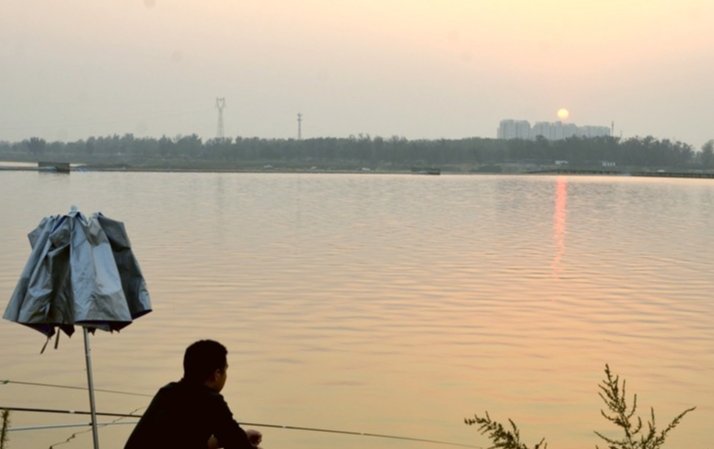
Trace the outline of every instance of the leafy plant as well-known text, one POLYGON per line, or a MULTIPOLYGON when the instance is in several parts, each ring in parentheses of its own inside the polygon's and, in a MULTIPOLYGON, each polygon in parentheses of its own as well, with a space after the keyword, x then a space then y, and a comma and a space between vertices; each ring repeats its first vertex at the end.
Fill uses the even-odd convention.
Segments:
MULTIPOLYGON (((481 417, 474 415, 474 418, 466 418, 465 423, 469 425, 479 425, 478 430, 483 434, 488 434, 488 436, 494 444, 489 448, 506 449, 530 449, 527 445, 521 442, 520 437, 520 433, 514 421, 510 419, 511 431, 498 422, 492 420, 486 411, 485 416, 481 417)), ((544 438, 532 447, 535 449, 547 449, 547 444, 544 438)))
POLYGON ((620 439, 611 439, 596 431, 595 433, 608 444, 608 449, 654 449, 659 448, 664 444, 667 434, 677 426, 685 415, 695 409, 695 407, 688 408, 675 417, 662 431, 657 432, 654 409, 650 409, 650 419, 647 423, 647 430, 643 431, 643 422, 641 418, 635 415, 637 408, 637 394, 633 395, 632 406, 628 407, 626 395, 626 384, 625 380, 620 381, 619 376, 613 375, 606 364, 605 372, 606 378, 599 386, 600 390, 599 395, 608 408, 609 412, 601 411, 602 416, 623 430, 624 436, 620 439))
MULTIPOLYGON (((657 431, 654 409, 652 407, 645 431, 642 419, 636 415, 637 405, 637 395, 633 395, 632 406, 628 405, 626 395, 626 382, 611 372, 610 368, 606 363, 605 368, 605 378, 599 386, 599 395, 607 407, 608 412, 601 410, 602 416, 623 430, 624 436, 620 439, 609 438, 596 431, 594 433, 608 444, 607 449, 658 449, 662 447, 669 432, 675 428, 686 414, 692 411, 697 407, 688 408, 675 417, 663 430, 657 431)), ((486 411, 484 416, 474 415, 474 418, 465 418, 465 424, 470 425, 477 425, 481 434, 487 435, 494 444, 488 449, 531 449, 526 443, 521 442, 520 433, 515 422, 509 419, 510 429, 495 421, 494 422, 486 411)), ((547 444, 543 437, 532 449, 547 449, 547 444)))

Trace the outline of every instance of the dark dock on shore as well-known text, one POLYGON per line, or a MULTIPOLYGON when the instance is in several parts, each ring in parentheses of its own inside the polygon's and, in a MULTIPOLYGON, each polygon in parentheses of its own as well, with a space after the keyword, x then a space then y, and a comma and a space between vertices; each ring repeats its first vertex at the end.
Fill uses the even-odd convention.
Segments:
POLYGON ((58 162, 42 161, 38 161, 38 170, 43 171, 53 171, 59 173, 70 173, 70 162, 58 162))

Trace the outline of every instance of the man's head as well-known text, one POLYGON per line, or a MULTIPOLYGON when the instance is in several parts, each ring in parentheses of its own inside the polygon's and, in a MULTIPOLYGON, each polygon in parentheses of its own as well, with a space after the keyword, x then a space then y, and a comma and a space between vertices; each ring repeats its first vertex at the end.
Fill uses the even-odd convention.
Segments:
POLYGON ((183 362, 184 372, 184 379, 189 382, 203 384, 216 391, 220 391, 222 389, 226 379, 227 361, 227 349, 221 344, 212 340, 201 340, 192 344, 186 349, 183 362))

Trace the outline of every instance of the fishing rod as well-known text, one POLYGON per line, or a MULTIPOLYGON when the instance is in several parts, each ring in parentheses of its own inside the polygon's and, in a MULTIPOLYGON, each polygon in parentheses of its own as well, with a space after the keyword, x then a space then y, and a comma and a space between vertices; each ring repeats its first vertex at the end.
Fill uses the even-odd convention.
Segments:
MULTIPOLYGON (((241 425, 248 426, 280 429, 287 430, 306 431, 358 436, 390 439, 411 441, 445 445, 463 447, 477 449, 484 449, 480 446, 431 439, 373 433, 355 431, 296 426, 275 424, 240 422, 241 425)), ((62 409, 31 408, 19 407, 6 407, 0 405, 0 410, 6 410, 22 412, 52 413, 57 414, 91 415, 91 412, 85 411, 62 409)), ((142 415, 129 413, 130 414, 118 413, 96 412, 96 416, 127 418, 141 418, 142 415)))
MULTIPOLYGON (((86 391, 88 387, 82 387, 65 385, 45 383, 30 382, 10 380, 9 378, 4 380, 0 380, 1 385, 13 384, 30 386, 49 387, 55 388, 66 389, 81 390, 86 391)), ((94 391, 97 392, 126 395, 135 396, 148 397, 152 397, 153 395, 116 390, 102 389, 96 389, 95 387, 94 391)))
MULTIPOLYGON (((91 423, 78 423, 76 424, 67 424, 45 425, 28 426, 20 427, 12 427, 6 430, 9 432, 36 431, 37 430, 50 430, 72 428, 86 427, 91 426, 91 423)), ((126 421, 124 422, 101 422, 97 423, 97 427, 102 427, 120 425, 128 425, 137 424, 139 421, 126 421)))

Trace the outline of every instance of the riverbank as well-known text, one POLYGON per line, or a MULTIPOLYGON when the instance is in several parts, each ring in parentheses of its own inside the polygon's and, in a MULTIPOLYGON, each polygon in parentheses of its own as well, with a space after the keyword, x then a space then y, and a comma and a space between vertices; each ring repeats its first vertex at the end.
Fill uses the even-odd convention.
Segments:
POLYGON ((524 167, 517 169, 483 170, 445 169, 418 169, 394 168, 390 169, 361 167, 362 168, 275 167, 271 166, 238 168, 234 167, 227 168, 211 167, 144 167, 124 165, 106 165, 70 164, 69 170, 58 170, 45 166, 41 167, 34 163, 0 161, 0 171, 29 171, 59 173, 84 172, 110 172, 183 173, 302 173, 325 174, 403 174, 432 176, 441 174, 474 175, 502 174, 521 175, 557 175, 580 176, 620 176, 643 177, 688 178, 714 179, 714 172, 661 170, 648 171, 640 170, 627 171, 580 169, 545 169, 529 170, 524 167))

